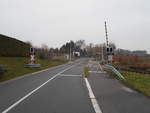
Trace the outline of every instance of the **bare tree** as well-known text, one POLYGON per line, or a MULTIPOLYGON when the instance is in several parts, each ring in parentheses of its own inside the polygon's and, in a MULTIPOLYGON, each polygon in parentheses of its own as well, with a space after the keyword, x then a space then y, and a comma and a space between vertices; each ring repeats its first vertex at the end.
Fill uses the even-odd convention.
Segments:
POLYGON ((79 47, 80 49, 84 49, 86 44, 85 45, 85 40, 79 40, 77 41, 76 41, 75 45, 79 47))

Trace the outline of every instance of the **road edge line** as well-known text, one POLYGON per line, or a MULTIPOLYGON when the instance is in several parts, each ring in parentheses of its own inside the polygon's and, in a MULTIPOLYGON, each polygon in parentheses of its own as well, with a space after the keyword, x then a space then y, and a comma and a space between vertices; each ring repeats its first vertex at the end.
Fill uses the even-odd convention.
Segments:
POLYGON ((90 99, 92 103, 93 107, 95 111, 95 113, 102 113, 102 110, 100 108, 100 106, 99 106, 97 101, 95 97, 91 87, 89 83, 87 78, 84 77, 84 79, 86 83, 86 84, 89 94, 90 99))

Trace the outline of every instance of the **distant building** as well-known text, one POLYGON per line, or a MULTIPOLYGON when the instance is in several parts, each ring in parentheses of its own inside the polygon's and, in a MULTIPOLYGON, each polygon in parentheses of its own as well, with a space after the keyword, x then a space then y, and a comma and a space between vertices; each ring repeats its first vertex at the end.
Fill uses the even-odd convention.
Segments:
POLYGON ((80 52, 73 52, 73 56, 78 57, 80 57, 80 52))
POLYGON ((147 56, 148 55, 147 51, 143 50, 139 50, 135 51, 132 51, 131 55, 138 56, 147 56))
POLYGON ((148 56, 150 55, 146 52, 148 51, 143 50, 129 51, 130 50, 121 49, 117 49, 115 52, 115 54, 117 54, 125 56, 140 56, 143 57, 148 56))

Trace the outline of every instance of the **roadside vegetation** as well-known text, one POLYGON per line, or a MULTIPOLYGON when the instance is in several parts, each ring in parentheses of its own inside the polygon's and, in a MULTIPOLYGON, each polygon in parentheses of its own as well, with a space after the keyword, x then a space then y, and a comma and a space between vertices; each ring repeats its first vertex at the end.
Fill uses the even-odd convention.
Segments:
POLYGON ((119 80, 120 80, 125 84, 141 93, 145 94, 145 95, 150 97, 150 75, 147 75, 140 73, 125 71, 121 71, 121 73, 125 78, 125 80, 120 79, 115 73, 111 71, 107 71, 108 74, 112 77, 114 77, 118 79, 119 80))
POLYGON ((150 75, 146 75, 138 73, 133 72, 129 72, 125 71, 127 72, 122 72, 122 73, 124 76, 126 80, 124 81, 123 82, 128 85, 140 92, 150 97, 150 75))
MULTIPOLYGON (((123 83, 140 92, 150 97, 150 57, 146 56, 148 57, 131 56, 115 55, 114 58, 115 59, 113 65, 117 70, 121 72, 121 73, 125 78, 125 80, 122 80, 123 83)), ((116 74, 110 71, 107 71, 109 75, 118 79, 119 79, 116 74)))
POLYGON ((2 74, 0 74, 0 82, 11 79, 16 77, 23 76, 25 74, 31 73, 34 72, 48 68, 55 66, 56 66, 66 63, 67 61, 63 59, 58 59, 58 58, 53 61, 54 60, 49 60, 45 59, 45 60, 36 59, 36 63, 42 64, 41 65, 41 67, 39 68, 25 68, 24 65, 25 64, 29 63, 29 58, 23 57, 0 57, 0 63, 3 68, 5 68, 6 72, 5 72, 2 74))
POLYGON ((83 74, 85 78, 86 76, 86 78, 90 75, 89 71, 89 67, 87 66, 85 66, 84 69, 83 74))
POLYGON ((119 70, 123 71, 127 71, 139 73, 146 74, 150 74, 150 57, 145 57, 133 56, 129 56, 115 55, 114 57, 114 61, 115 61, 113 65, 119 70))

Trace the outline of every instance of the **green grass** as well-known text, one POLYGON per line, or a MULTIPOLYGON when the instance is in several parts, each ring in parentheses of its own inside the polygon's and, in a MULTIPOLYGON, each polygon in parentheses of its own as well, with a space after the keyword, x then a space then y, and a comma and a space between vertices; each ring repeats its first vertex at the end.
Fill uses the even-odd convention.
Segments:
POLYGON ((83 74, 85 75, 83 76, 87 78, 90 74, 89 73, 89 69, 86 65, 84 68, 83 74))
POLYGON ((3 81, 11 79, 16 77, 23 76, 25 74, 34 72, 45 69, 51 67, 63 64, 66 62, 64 61, 65 62, 56 61, 50 62, 47 60, 41 60, 37 59, 36 61, 38 62, 35 62, 41 64, 41 67, 39 68, 26 68, 25 69, 24 64, 27 64, 29 62, 29 58, 19 57, 0 57, 0 65, 1 65, 7 69, 7 71, 2 75, 0 75, 0 82, 3 81))
MULTIPOLYGON (((143 93, 145 95, 150 97, 150 75, 145 75, 138 73, 133 72, 129 72, 125 71, 127 72, 121 72, 122 74, 125 78, 125 80, 122 80, 122 82, 127 85, 136 90, 139 92, 143 93)), ((116 74, 110 71, 107 71, 108 74, 112 77, 114 77, 120 80, 122 79, 120 79, 118 78, 116 74)))
POLYGON ((123 82, 128 85, 140 92, 150 97, 150 75, 145 75, 137 73, 131 72, 122 72, 122 73, 124 76, 126 80, 124 81, 123 82))

